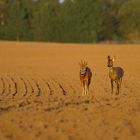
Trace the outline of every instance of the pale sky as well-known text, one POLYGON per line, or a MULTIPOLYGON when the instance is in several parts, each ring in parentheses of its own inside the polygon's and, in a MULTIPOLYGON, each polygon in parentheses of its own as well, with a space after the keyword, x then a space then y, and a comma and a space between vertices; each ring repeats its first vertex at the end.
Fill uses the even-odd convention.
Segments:
MULTIPOLYGON (((66 0, 59 0, 60 3, 62 3, 66 0)), ((32 0, 35 1, 39 1, 37 0, 32 0)))
POLYGON ((65 1, 63 0, 59 0, 60 3, 63 3, 65 1))

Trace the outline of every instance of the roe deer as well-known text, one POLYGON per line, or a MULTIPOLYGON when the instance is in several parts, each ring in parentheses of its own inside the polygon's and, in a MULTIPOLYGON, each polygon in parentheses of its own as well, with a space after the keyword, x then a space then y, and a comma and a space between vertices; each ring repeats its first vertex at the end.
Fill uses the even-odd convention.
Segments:
POLYGON ((82 89, 83 89, 82 96, 87 95, 89 92, 89 86, 91 82, 92 73, 89 67, 88 67, 86 62, 81 61, 79 64, 80 66, 80 78, 82 89))
POLYGON ((108 60, 109 74, 110 79, 111 83, 112 95, 113 93, 113 84, 115 81, 117 88, 116 96, 118 94, 119 94, 120 89, 122 81, 123 76, 124 74, 124 70, 120 67, 113 67, 113 63, 115 59, 114 58, 113 56, 112 60, 110 56, 108 56, 108 60))

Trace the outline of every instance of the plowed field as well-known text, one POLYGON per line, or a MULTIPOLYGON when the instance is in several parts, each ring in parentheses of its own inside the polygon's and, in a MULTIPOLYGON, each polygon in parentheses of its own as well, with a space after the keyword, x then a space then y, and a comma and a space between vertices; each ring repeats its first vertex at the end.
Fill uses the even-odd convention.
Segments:
POLYGON ((140 45, 87 45, 82 44, 78 45, 74 44, 56 44, 42 43, 0 42, 0 140, 78 140, 140 140, 140 45), (116 56, 115 66, 120 66, 124 69, 125 73, 123 80, 121 91, 119 95, 111 94, 111 88, 108 75, 107 58, 108 55, 116 56), (81 59, 86 60, 92 71, 93 75, 90 87, 90 95, 83 97, 81 95, 82 91, 79 78, 79 67, 78 63, 81 59))

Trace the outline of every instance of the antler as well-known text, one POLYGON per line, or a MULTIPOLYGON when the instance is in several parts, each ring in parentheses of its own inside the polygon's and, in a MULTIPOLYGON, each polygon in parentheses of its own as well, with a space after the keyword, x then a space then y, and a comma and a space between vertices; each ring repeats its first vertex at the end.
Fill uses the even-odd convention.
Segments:
POLYGON ((87 62, 85 61, 84 60, 84 65, 87 66, 87 62))
POLYGON ((81 60, 79 63, 80 67, 81 66, 83 65, 83 61, 81 60))
POLYGON ((81 61, 80 63, 79 61, 79 65, 82 66, 87 66, 87 62, 82 60, 81 61))

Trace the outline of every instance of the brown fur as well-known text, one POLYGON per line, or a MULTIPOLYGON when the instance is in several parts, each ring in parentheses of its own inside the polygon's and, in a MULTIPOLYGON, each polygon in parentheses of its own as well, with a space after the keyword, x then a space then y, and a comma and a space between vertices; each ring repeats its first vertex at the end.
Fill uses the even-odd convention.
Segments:
POLYGON ((114 85, 113 85, 115 81, 117 87, 117 91, 116 94, 119 94, 122 81, 123 76, 124 74, 124 70, 120 67, 113 67, 114 58, 112 59, 111 60, 110 56, 108 56, 108 60, 109 74, 110 79, 111 83, 111 87, 112 91, 113 94, 113 89, 114 85))
POLYGON ((82 62, 82 60, 80 64, 79 62, 80 66, 80 79, 83 91, 82 96, 83 94, 83 96, 88 94, 89 92, 89 86, 91 82, 92 73, 89 67, 88 67, 86 62, 82 62))

